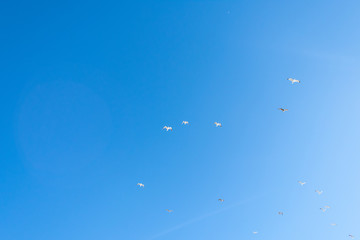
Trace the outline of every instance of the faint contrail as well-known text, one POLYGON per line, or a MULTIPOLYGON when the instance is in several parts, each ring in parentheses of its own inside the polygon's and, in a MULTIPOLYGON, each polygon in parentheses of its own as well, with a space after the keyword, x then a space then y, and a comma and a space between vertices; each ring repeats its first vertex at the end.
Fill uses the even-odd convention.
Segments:
POLYGON ((153 240, 165 235, 166 235, 174 231, 182 228, 193 223, 198 222, 204 219, 209 217, 220 213, 228 210, 235 207, 243 204, 249 201, 261 197, 259 196, 255 197, 253 197, 246 200, 241 201, 231 205, 215 211, 209 213, 192 219, 180 224, 173 227, 157 234, 150 238, 149 240, 153 240))

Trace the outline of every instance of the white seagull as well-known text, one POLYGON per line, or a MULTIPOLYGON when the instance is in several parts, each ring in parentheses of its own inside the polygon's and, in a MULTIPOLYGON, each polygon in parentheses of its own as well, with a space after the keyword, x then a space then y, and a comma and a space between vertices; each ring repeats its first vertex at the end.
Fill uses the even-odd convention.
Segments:
POLYGON ((336 226, 338 224, 334 223, 329 224, 332 226, 336 226))
POLYGON ((321 190, 316 190, 314 191, 320 195, 324 192, 321 190))
POLYGON ((296 79, 292 78, 290 78, 286 79, 292 82, 292 84, 296 83, 300 83, 300 81, 296 79))
POLYGON ((184 125, 188 125, 190 123, 187 121, 182 121, 183 126, 184 125))
POLYGON ((280 111, 284 112, 288 111, 288 109, 280 108, 277 109, 282 110, 280 111))
POLYGON ((214 122, 214 123, 216 126, 217 127, 222 127, 222 124, 218 122, 214 122))
POLYGON ((306 184, 306 182, 298 181, 298 183, 302 186, 306 184))
POLYGON ((173 210, 167 209, 165 210, 169 213, 173 212, 173 210))
POLYGON ((144 187, 144 184, 140 183, 138 183, 136 184, 140 187, 144 187))
POLYGON ((320 208, 320 211, 321 209, 324 213, 327 209, 330 209, 330 206, 325 206, 324 208, 320 208))
POLYGON ((167 131, 171 130, 172 132, 172 127, 166 126, 165 126, 162 128, 167 130, 165 131, 167 131))
POLYGON ((258 234, 258 232, 254 231, 253 234, 258 234))

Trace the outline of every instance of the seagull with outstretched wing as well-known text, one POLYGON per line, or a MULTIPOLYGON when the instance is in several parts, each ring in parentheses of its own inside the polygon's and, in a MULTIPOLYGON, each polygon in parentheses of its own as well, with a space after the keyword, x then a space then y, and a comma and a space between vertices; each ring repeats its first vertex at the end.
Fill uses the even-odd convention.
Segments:
POLYGON ((222 127, 222 124, 218 122, 214 122, 214 123, 216 126, 217 127, 222 127))
POLYGON ((314 191, 320 195, 324 192, 321 190, 316 190, 314 191))
POLYGON ((292 84, 296 83, 300 83, 300 81, 296 79, 292 78, 290 78, 286 79, 292 82, 292 84))
POLYGON ((298 181, 298 183, 302 186, 306 184, 306 182, 298 181))
POLYGON ((165 131, 170 131, 168 130, 172 131, 173 130, 172 127, 166 126, 165 126, 162 128, 167 130, 165 131))
POLYGON ((142 187, 144 187, 144 184, 140 183, 137 183, 137 186, 142 187))
POLYGON ((165 210, 169 213, 172 213, 173 211, 174 210, 167 209, 165 210))
POLYGON ((184 125, 188 125, 190 123, 187 121, 182 121, 183 126, 184 125))
POLYGON ((288 111, 288 109, 280 108, 277 109, 282 110, 280 111, 284 112, 288 111))

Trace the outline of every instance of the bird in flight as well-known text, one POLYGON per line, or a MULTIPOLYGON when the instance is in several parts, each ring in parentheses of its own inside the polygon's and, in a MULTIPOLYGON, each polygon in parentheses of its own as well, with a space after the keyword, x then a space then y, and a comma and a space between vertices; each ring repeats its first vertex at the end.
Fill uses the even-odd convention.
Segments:
POLYGON ((300 81, 296 79, 292 78, 290 78, 286 79, 292 82, 292 84, 296 83, 300 83, 300 81))
POLYGON ((217 122, 215 122, 213 123, 217 126, 215 127, 222 127, 222 124, 217 122))
POLYGON ((188 125, 190 123, 187 121, 182 121, 183 126, 184 125, 188 125))
POLYGON ((277 109, 282 110, 280 111, 284 112, 288 111, 288 109, 280 108, 277 109))
POLYGON ((334 223, 329 224, 332 226, 336 226, 338 224, 334 223))
POLYGON ((165 210, 169 213, 173 212, 173 210, 167 209, 165 210))
POLYGON ((218 201, 223 202, 224 202, 224 199, 219 198, 218 201))
POLYGON ((355 237, 354 236, 350 234, 351 235, 347 235, 351 238, 354 239, 355 237))
POLYGON ((167 130, 165 131, 167 131, 171 130, 172 132, 172 127, 165 126, 162 128, 167 130))
POLYGON ((278 212, 278 214, 283 216, 284 213, 282 212, 278 212))
POLYGON ((144 187, 144 184, 140 183, 138 183, 136 184, 140 187, 144 187))
POLYGON ((324 192, 321 190, 316 190, 314 191, 320 195, 324 192))
POLYGON ((302 186, 306 184, 306 182, 298 181, 298 183, 302 186))
POLYGON ((253 234, 258 234, 258 232, 254 231, 253 234))
POLYGON ((330 206, 325 206, 324 208, 320 208, 320 211, 321 209, 324 213, 327 209, 330 209, 330 206))

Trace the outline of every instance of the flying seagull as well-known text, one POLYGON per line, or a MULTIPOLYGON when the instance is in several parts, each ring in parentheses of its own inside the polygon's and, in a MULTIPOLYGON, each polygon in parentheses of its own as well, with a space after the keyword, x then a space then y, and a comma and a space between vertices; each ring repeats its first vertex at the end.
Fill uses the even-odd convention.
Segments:
POLYGON ((292 84, 296 83, 300 83, 300 81, 296 79, 292 78, 290 78, 286 79, 292 82, 292 84))
POLYGON ((278 212, 278 214, 283 216, 284 213, 282 212, 278 212))
POLYGON ((182 121, 183 126, 184 125, 188 125, 190 123, 187 121, 182 121))
POLYGON ((320 195, 324 192, 321 190, 316 190, 314 191, 320 195))
POLYGON ((219 198, 218 201, 223 202, 224 202, 224 199, 219 198))
POLYGON ((324 208, 320 208, 320 211, 321 209, 324 213, 327 209, 330 209, 330 206, 325 206, 324 208))
POLYGON ((258 234, 258 232, 254 231, 253 234, 258 234))
POLYGON ((169 213, 173 212, 173 210, 167 209, 165 210, 169 213))
POLYGON ((217 126, 215 127, 222 127, 222 124, 217 122, 215 122, 213 123, 217 126))
POLYGON ((354 239, 355 237, 354 236, 350 234, 351 235, 347 235, 351 238, 354 239))
POLYGON ((144 187, 144 184, 140 183, 138 183, 136 184, 140 187, 144 187))
POLYGON ((284 112, 288 111, 288 109, 280 108, 277 109, 282 110, 280 111, 284 112))
POLYGON ((334 223, 329 224, 332 226, 336 226, 338 224, 334 223))
POLYGON ((306 184, 306 182, 298 181, 298 183, 302 186, 306 184))
POLYGON ((167 130, 165 131, 167 131, 171 130, 172 132, 172 127, 165 126, 162 128, 167 130))

